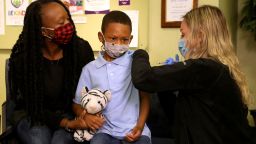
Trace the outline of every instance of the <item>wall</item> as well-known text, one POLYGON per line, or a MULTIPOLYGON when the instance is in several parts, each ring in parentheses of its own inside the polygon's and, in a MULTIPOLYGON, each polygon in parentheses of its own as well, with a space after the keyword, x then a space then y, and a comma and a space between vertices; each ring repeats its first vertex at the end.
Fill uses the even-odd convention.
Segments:
MULTIPOLYGON (((241 14, 240 16, 241 9, 245 1, 243 0, 226 0, 220 2, 220 8, 223 12, 227 20, 230 30, 232 38, 233 43, 235 47, 238 58, 239 58, 242 70, 245 74, 246 75, 251 94, 251 99, 252 101, 249 106, 249 109, 256 109, 256 98, 255 100, 256 92, 256 67, 253 60, 256 55, 256 42, 253 38, 251 33, 246 32, 240 29, 239 24, 240 18, 241 20, 241 14)), ((252 126, 253 124, 254 126, 252 118, 249 114, 248 116, 249 122, 252 126)))
MULTIPOLYGON (((256 41, 253 36, 252 33, 250 33, 241 29, 242 28, 238 27, 237 32, 237 54, 240 61, 240 64, 242 69, 247 77, 247 79, 251 94, 252 98, 252 102, 249 108, 252 109, 256 109, 256 66, 255 62, 256 62, 255 58, 256 56, 256 41)), ((245 1, 246 0, 238 0, 238 21, 242 20, 241 19, 241 15, 240 13, 245 1)))
POLYGON ((237 42, 237 23, 238 11, 237 13, 238 5, 238 1, 236 0, 226 0, 224 1, 220 1, 219 6, 220 8, 223 12, 226 18, 229 28, 230 34, 231 32, 232 41, 233 43, 235 48, 236 48, 237 42))
MULTIPOLYGON (((138 10, 139 12, 139 42, 138 47, 141 48, 145 49, 148 45, 148 41, 147 37, 148 33, 148 4, 148 0, 143 0, 131 1, 131 5, 127 6, 119 6, 118 4, 118 0, 110 0, 110 9, 113 10, 138 10)), ((87 22, 84 24, 76 24, 77 31, 79 36, 89 41, 93 49, 93 50, 97 51, 100 50, 101 44, 98 40, 97 34, 100 30, 101 26, 101 21, 104 15, 102 14, 94 14, 90 15, 83 15, 81 16, 85 17, 87 22)), ((0 40, 1 46, 0 44, 0 49, 11 49, 12 47, 16 41, 23 27, 19 26, 6 26, 5 33, 5 35, 0 35, 0 40)))

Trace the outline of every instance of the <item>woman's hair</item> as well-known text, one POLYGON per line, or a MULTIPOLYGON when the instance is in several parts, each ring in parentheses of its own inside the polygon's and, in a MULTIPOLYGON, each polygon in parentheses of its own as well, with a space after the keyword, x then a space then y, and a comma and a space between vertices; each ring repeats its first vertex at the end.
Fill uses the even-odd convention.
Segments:
MULTIPOLYGON (((22 91, 22 95, 24 98, 26 105, 25 107, 27 112, 33 121, 37 121, 40 119, 40 115, 44 112, 45 107, 43 104, 44 96, 43 98, 44 92, 43 65, 43 61, 42 48, 45 46, 43 36, 41 30, 42 24, 41 15, 41 11, 42 7, 50 3, 54 2, 59 4, 64 7, 67 12, 71 22, 75 29, 75 26, 71 18, 69 11, 61 1, 57 0, 38 0, 33 2, 27 7, 25 16, 23 29, 18 39, 13 47, 12 52, 10 58, 10 72, 11 83, 10 87, 12 99, 16 100, 20 90, 17 89, 17 80, 12 78, 17 76, 17 69, 14 68, 14 63, 16 58, 22 55, 23 64, 22 71, 18 74, 22 74, 24 91, 22 91)), ((71 42, 65 46, 60 46, 63 48, 64 76, 64 91, 63 93, 70 97, 73 97, 75 92, 77 82, 79 78, 80 73, 80 69, 77 60, 77 51, 74 50, 79 46, 78 39, 79 39, 75 31, 72 38, 71 42)), ((71 105, 72 103, 71 98, 67 98, 67 103, 71 105)))
POLYGON ((131 33, 132 31, 132 24, 131 20, 127 14, 121 11, 120 11, 114 10, 116 11, 112 11, 107 14, 103 17, 101 28, 101 29, 104 34, 106 27, 109 25, 107 24, 114 23, 120 23, 126 25, 128 25, 130 28, 131 33))
POLYGON ((238 59, 233 49, 232 41, 230 36, 225 18, 223 14, 219 8, 212 6, 206 5, 192 10, 185 15, 184 18, 185 23, 186 23, 191 31, 187 39, 187 46, 191 48, 187 56, 191 58, 197 58, 204 57, 211 58, 226 65, 229 69, 233 78, 236 82, 239 87, 243 97, 242 98, 245 104, 248 102, 249 96, 249 92, 244 74, 241 72, 238 59))

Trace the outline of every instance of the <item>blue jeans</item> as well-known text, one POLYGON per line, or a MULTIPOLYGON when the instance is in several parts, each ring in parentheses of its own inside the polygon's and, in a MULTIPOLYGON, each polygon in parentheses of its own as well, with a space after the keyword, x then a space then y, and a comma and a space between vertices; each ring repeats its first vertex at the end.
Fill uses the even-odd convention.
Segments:
POLYGON ((37 126, 32 126, 31 128, 31 123, 25 118, 20 121, 17 126, 17 133, 19 138, 23 144, 74 144, 75 142, 73 138, 73 133, 68 133, 70 132, 65 131, 65 129, 61 128, 55 131, 53 131, 46 126, 47 125, 37 126))
POLYGON ((110 134, 102 133, 98 133, 94 135, 90 143, 91 144, 151 144, 151 141, 149 137, 143 135, 136 141, 131 143, 124 140, 120 140, 109 135, 110 134))

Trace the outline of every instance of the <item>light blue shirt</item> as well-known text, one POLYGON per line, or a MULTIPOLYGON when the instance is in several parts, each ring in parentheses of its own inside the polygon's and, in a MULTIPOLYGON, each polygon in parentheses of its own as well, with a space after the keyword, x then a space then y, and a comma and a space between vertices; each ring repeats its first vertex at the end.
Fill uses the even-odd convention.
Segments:
MULTIPOLYGON (((131 79, 131 69, 132 57, 133 51, 129 50, 122 56, 110 62, 106 61, 103 57, 103 52, 99 52, 99 57, 95 60, 86 65, 83 69, 81 74, 76 92, 76 96, 73 100, 75 103, 80 104, 80 96, 82 87, 86 86, 90 89, 94 88, 98 88, 102 90, 110 90, 112 94, 111 99, 107 106, 104 110, 103 113, 106 119, 106 121, 103 126, 98 132, 101 133, 106 133, 111 135, 119 139, 123 139, 127 133, 131 132, 132 128, 136 125, 139 115, 139 110, 140 106, 138 90, 133 86, 131 79)), ((147 135, 150 139, 151 134, 149 129, 145 123, 144 129, 142 135, 147 135)))

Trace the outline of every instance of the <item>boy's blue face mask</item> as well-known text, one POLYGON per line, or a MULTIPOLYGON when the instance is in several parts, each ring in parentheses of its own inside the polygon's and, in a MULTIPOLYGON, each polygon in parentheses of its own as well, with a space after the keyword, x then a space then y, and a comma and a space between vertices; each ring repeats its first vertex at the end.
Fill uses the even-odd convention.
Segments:
POLYGON ((189 51, 187 50, 189 50, 186 46, 185 40, 182 38, 181 38, 178 43, 178 47, 180 52, 183 57, 185 57, 187 52, 189 51))

